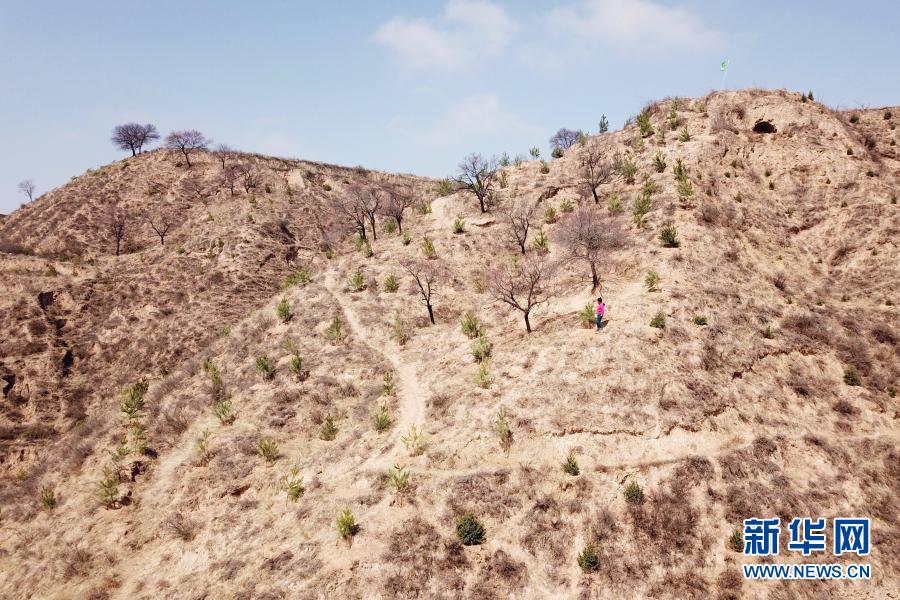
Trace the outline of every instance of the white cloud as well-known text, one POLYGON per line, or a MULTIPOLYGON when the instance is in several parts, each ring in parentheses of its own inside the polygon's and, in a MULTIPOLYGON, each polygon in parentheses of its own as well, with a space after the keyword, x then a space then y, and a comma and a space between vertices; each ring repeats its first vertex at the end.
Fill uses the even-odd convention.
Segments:
POLYGON ((683 8, 666 6, 649 0, 586 0, 578 5, 551 10, 548 16, 548 22, 552 30, 571 36, 575 41, 591 46, 606 45, 622 53, 657 54, 674 51, 692 51, 716 48, 722 44, 719 33, 705 25, 700 18, 683 8))
POLYGON ((391 19, 380 27, 372 36, 375 41, 393 50, 405 66, 415 69, 459 70, 468 67, 481 56, 500 56, 508 45, 517 26, 502 7, 485 0, 450 0, 441 15, 435 19, 410 18, 399 16, 391 19))

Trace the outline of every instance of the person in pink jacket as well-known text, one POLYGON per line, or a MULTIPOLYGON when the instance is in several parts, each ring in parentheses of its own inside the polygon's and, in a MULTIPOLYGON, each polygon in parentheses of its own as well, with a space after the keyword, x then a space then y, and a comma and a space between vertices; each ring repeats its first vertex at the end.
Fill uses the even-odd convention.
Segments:
POLYGON ((597 297, 597 302, 595 307, 596 317, 596 331, 599 331, 601 328, 602 320, 605 313, 605 305, 601 297, 597 297))

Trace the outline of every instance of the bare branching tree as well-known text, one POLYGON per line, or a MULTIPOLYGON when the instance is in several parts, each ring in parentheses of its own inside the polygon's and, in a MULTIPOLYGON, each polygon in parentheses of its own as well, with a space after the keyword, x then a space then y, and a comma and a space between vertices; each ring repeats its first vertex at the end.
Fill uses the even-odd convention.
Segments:
POLYGON ((531 333, 530 314, 535 306, 547 302, 553 295, 552 283, 555 272, 555 263, 541 255, 533 254, 527 257, 516 260, 506 265, 489 271, 486 276, 486 290, 493 299, 504 303, 522 312, 527 332, 531 333))
POLYGON ((357 197, 361 207, 370 225, 373 241, 377 240, 376 217, 379 213, 385 198, 385 192, 380 188, 372 188, 357 197))
POLYGON ((160 208, 145 214, 144 218, 156 234, 160 239, 161 245, 164 245, 165 238, 169 231, 177 224, 176 217, 173 211, 165 208, 160 208))
POLYGON ((435 324, 434 312, 432 302, 435 290, 440 282, 448 278, 448 271, 441 261, 418 258, 405 258, 400 261, 401 266, 412 276, 413 280, 411 289, 412 293, 419 293, 426 305, 431 324, 435 324))
POLYGON ((566 129, 568 128, 561 128, 549 139, 549 143, 552 148, 559 148, 562 150, 566 150, 576 143, 583 134, 581 131, 566 129))
POLYGON ((36 187, 34 181, 29 179, 21 182, 17 185, 17 189, 23 194, 26 195, 29 201, 33 201, 33 197, 36 187))
POLYGON ((216 180, 220 188, 227 188, 233 197, 235 193, 235 189, 240 177, 239 168, 235 165, 230 165, 220 172, 216 180))
POLYGON ((247 193, 258 186, 262 176, 259 170, 251 163, 240 163, 237 168, 243 187, 247 193))
POLYGON ((191 168, 190 155, 198 151, 206 150, 212 141, 208 139, 200 132, 196 130, 185 130, 181 131, 174 131, 165 137, 165 148, 180 151, 183 155, 187 164, 188 168, 191 168))
POLYGON ((118 205, 111 205, 107 210, 103 220, 102 225, 108 238, 115 243, 115 255, 119 257, 121 248, 122 242, 126 240, 130 234, 132 222, 132 216, 130 212, 124 208, 118 205))
POLYGON ((366 208, 370 191, 366 188, 359 186, 351 189, 349 194, 338 197, 337 203, 337 207, 341 214, 350 222, 357 232, 362 240, 366 241, 368 239, 366 230, 367 220, 367 213, 366 208))
POLYGON ((598 209, 583 205, 575 211, 564 216, 553 232, 557 241, 565 250, 569 259, 588 263, 591 271, 592 291, 596 289, 600 282, 598 267, 602 261, 610 259, 612 254, 625 246, 626 238, 619 220, 612 217, 604 217, 598 209))
POLYGON ((133 156, 141 152, 144 145, 159 139, 159 134, 156 128, 153 124, 141 124, 132 122, 117 126, 113 129, 111 140, 116 147, 123 150, 130 150, 133 156))
POLYGON ((235 155, 235 151, 231 147, 226 144, 220 144, 215 147, 215 153, 220 160, 222 169, 225 170, 227 167, 226 161, 230 159, 235 155))
POLYGON ((458 167, 459 171, 456 180, 463 188, 475 195, 479 202, 480 208, 482 213, 486 212, 498 174, 498 164, 495 158, 486 159, 480 154, 473 153, 465 157, 458 167))
POLYGON ((608 159, 597 143, 587 143, 582 151, 581 155, 579 179, 581 184, 591 193, 596 203, 600 204, 597 189, 601 184, 607 183, 611 179, 615 169, 613 161, 608 159))
POLYGON ((408 187, 396 185, 385 188, 387 198, 382 207, 382 214, 392 218, 396 221, 400 234, 403 231, 402 226, 405 210, 415 205, 415 198, 412 192, 408 187))
POLYGON ((179 186, 181 191, 187 196, 196 198, 202 200, 211 194, 201 175, 192 173, 184 177, 181 181, 179 186))
POLYGON ((535 202, 524 200, 512 201, 505 207, 501 210, 506 228, 509 238, 518 245, 522 254, 526 254, 526 245, 529 232, 533 224, 537 206, 535 202))

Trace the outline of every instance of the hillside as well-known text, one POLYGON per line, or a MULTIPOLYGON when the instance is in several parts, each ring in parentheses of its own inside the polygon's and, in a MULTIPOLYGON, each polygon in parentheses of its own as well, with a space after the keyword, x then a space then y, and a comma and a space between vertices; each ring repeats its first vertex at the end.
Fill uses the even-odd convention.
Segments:
POLYGON ((437 180, 260 156, 203 154, 190 170, 163 150, 142 154, 85 174, 7 216, 0 228, 2 413, 0 417, 1 595, 13 598, 622 597, 886 597, 900 593, 900 456, 896 388, 900 383, 900 319, 898 313, 898 108, 837 112, 788 92, 751 90, 658 102, 644 109, 654 133, 642 136, 637 123, 574 145, 559 159, 509 164, 487 214, 466 190, 440 190, 437 180), (870 516, 873 521, 872 581, 864 582, 745 583, 728 538, 745 517, 870 516), (490 272, 520 254, 505 225, 503 210, 522 200, 538 203, 522 264, 542 260, 556 267, 548 302, 533 309, 529 335, 519 312, 490 298, 490 272), (600 260, 601 291, 592 293, 589 266, 564 259, 562 224, 583 206, 621 225, 621 245, 600 260), (405 237, 380 216, 370 257, 337 207, 363 185, 402 189, 416 199, 401 224, 405 237), (579 183, 580 165, 588 146, 618 159, 616 173, 598 189, 599 205, 579 183), (437 269, 433 325, 404 265, 413 257, 437 269), (459 321, 471 310, 491 347, 487 361, 477 362, 459 321), (485 543, 466 547, 457 542, 455 520, 468 511, 484 523, 485 543), (600 293, 608 307, 602 331, 582 327, 578 313, 600 293), (221 174, 228 164, 252 165, 255 186, 226 189, 221 174), (130 218, 118 257, 109 234, 114 205, 130 218), (334 521, 348 507, 359 526, 348 542, 340 539, 334 521), (596 547, 600 568, 584 575, 575 559, 584 546, 596 547), (174 223, 162 244, 146 219, 164 214, 174 223), (122 414, 125 386, 144 401, 129 422, 122 414), (405 466, 410 484, 400 493, 387 477, 395 464, 405 466), (651 200, 640 225, 631 213, 641 191, 651 200), (677 229, 678 247, 664 247, 659 236, 665 224, 677 229), (302 475, 303 491, 293 502, 283 486, 302 475), (644 502, 626 502, 625 491, 634 482, 643 489, 644 502), (382 432, 372 425, 383 406, 391 422, 382 432), (549 241, 546 256, 532 245, 541 230, 549 241), (577 476, 560 468, 571 452, 578 464, 577 476), (425 435, 417 450, 409 444, 412 425, 425 435), (115 491, 98 503, 98 481, 115 491), (672 172, 679 158, 686 170, 680 182, 672 172), (427 238, 437 258, 424 259, 427 238))

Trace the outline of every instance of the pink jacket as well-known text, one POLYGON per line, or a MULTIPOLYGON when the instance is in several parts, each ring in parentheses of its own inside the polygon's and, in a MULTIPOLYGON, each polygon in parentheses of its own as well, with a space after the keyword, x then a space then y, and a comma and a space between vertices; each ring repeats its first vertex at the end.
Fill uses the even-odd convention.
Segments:
POLYGON ((605 304, 599 301, 596 305, 596 314, 602 317, 605 313, 605 304))

